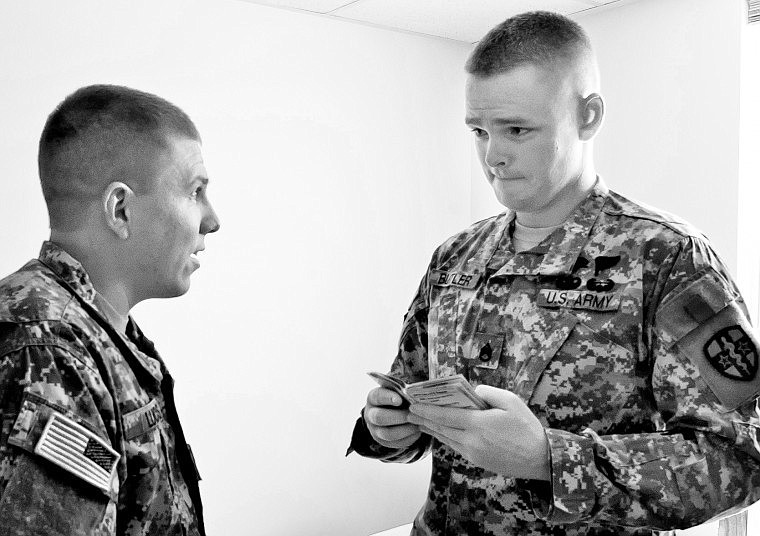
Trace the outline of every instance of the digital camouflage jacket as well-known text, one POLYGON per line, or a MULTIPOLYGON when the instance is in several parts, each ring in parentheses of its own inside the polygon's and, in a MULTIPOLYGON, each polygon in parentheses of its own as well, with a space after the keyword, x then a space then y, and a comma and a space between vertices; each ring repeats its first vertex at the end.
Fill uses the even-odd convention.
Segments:
POLYGON ((600 181, 571 217, 534 249, 516 254, 510 240, 514 215, 508 212, 477 223, 443 243, 436 251, 405 319, 397 356, 390 373, 408 382, 462 373, 473 385, 486 384, 512 391, 522 398, 544 425, 550 450, 551 483, 517 480, 476 467, 448 447, 425 435, 412 447, 396 452, 376 444, 359 418, 350 447, 361 454, 391 462, 410 462, 432 450, 433 468, 428 497, 414 523, 413 535, 629 535, 692 526, 756 501, 760 493, 760 439, 757 397, 760 392, 757 342, 748 321, 745 305, 727 270, 703 236, 670 215, 643 207, 609 190, 600 181))
POLYGON ((45 242, 38 260, 33 260, 0 282, 0 509, 0 535, 204 535, 197 473, 174 407, 172 379, 154 348, 130 319, 126 335, 120 334, 95 303, 96 292, 81 265, 54 243, 45 242))

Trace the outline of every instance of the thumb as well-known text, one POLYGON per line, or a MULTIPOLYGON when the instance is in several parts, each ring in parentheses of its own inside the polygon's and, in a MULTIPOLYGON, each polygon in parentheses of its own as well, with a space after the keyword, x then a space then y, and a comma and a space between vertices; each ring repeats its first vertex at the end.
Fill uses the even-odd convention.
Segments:
POLYGON ((493 408, 504 409, 509 409, 513 406, 513 401, 516 396, 515 394, 509 391, 486 385, 478 385, 475 389, 476 393, 493 408))

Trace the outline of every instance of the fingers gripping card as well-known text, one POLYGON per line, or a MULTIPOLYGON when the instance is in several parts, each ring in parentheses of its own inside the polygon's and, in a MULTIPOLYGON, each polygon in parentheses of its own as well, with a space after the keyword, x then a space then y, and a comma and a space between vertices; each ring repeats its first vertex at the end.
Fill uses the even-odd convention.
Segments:
POLYGON ((488 409, 488 405, 475 391, 471 385, 462 375, 458 375, 428 380, 411 384, 407 384, 397 379, 378 372, 367 373, 380 385, 397 393, 405 401, 405 405, 416 403, 423 403, 450 407, 474 409, 488 409))
POLYGON ((406 392, 406 385, 404 382, 393 377, 379 372, 368 372, 368 375, 371 377, 382 387, 393 391, 399 395, 403 401, 402 406, 408 406, 413 402, 406 392))

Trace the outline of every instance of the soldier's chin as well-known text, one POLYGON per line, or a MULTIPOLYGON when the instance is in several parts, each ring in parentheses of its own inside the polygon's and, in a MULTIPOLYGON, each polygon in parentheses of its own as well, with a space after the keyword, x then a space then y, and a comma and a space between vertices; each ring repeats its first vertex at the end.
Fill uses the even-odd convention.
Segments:
POLYGON ((187 293, 189 291, 191 284, 189 279, 181 285, 182 286, 177 289, 177 293, 173 297, 178 297, 183 295, 187 293))
POLYGON ((527 211, 530 205, 531 205, 530 200, 523 199, 519 192, 511 191, 502 184, 495 181, 492 186, 495 196, 498 202, 510 210, 517 212, 527 211))
POLYGON ((186 280, 176 282, 176 283, 170 286, 167 286, 161 289, 160 294, 153 297, 162 299, 169 298, 173 298, 181 296, 185 294, 189 291, 190 285, 190 281, 188 277, 186 280))
POLYGON ((520 199, 513 196, 504 195, 502 192, 501 196, 498 191, 496 197, 499 203, 510 210, 517 213, 528 212, 532 212, 534 209, 532 203, 520 199))

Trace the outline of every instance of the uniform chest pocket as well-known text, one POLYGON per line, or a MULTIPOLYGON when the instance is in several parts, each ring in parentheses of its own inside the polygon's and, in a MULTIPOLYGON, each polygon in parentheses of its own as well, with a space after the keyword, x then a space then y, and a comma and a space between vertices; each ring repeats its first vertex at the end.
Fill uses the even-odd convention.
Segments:
POLYGON ((125 449, 127 453, 127 470, 130 475, 145 475, 159 465, 163 458, 161 428, 164 422, 162 409, 158 399, 152 399, 149 403, 136 410, 123 415, 125 443, 125 449))
POLYGON ((466 366, 465 361, 471 352, 470 346, 472 339, 469 335, 475 332, 478 316, 483 303, 477 299, 479 295, 477 289, 471 289, 451 287, 433 287, 429 319, 429 338, 428 345, 430 378, 453 375, 461 372, 466 366))
POLYGON ((530 399, 530 404, 538 409, 549 426, 573 432, 589 427, 601 433, 620 433, 629 421, 637 418, 640 395, 647 380, 638 373, 636 356, 632 351, 612 341, 583 323, 578 322, 562 343, 556 347, 556 351, 545 359, 543 369, 530 399))
POLYGON ((173 515, 170 511, 176 507, 178 497, 175 493, 175 486, 169 461, 169 456, 167 435, 168 425, 164 416, 164 409, 159 399, 153 399, 148 404, 123 416, 125 427, 125 450, 127 454, 127 502, 142 506, 129 512, 135 524, 148 527, 154 522, 161 526, 162 521, 173 515))

